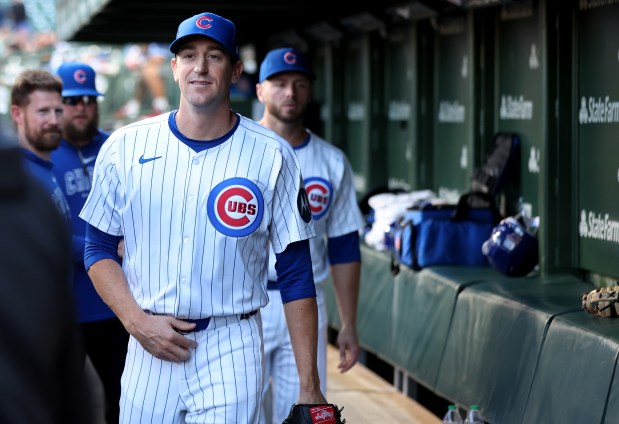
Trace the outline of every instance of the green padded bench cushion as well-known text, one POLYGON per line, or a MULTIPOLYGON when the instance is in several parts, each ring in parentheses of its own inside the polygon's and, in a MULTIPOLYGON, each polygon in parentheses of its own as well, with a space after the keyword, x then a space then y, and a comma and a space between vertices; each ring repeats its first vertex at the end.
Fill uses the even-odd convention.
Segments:
POLYGON ((484 416, 489 422, 505 424, 521 422, 540 352, 548 326, 553 317, 563 313, 580 310, 580 300, 583 293, 592 287, 571 275, 542 278, 537 277, 519 278, 499 277, 491 281, 468 286, 459 294, 442 361, 438 378, 434 386, 436 393, 463 406, 478 404, 484 416))
MULTIPOLYGON (((410 374, 413 379, 432 390, 436 380, 457 296, 465 286, 501 276, 489 267, 464 267, 446 266, 427 268, 417 273, 404 267, 395 278, 391 272, 389 254, 362 245, 362 280, 359 299, 357 327, 361 346, 391 364, 403 369, 410 374)), ((324 286, 330 327, 337 329, 341 326, 332 285, 329 281, 324 286)))
POLYGON ((394 337, 392 351, 390 355, 393 361, 410 374, 414 380, 432 390, 436 381, 458 293, 466 287, 499 275, 489 267, 456 267, 442 266, 423 269, 418 273, 404 268, 395 278, 393 308, 394 337))
POLYGON ((619 352, 619 318, 603 318, 590 315, 581 310, 558 316, 551 321, 545 338, 522 422, 559 423, 619 423, 619 383, 616 369, 619 352))
MULTIPOLYGON (((573 275, 555 275, 544 277, 508 278, 488 267, 433 267, 417 272, 404 268, 395 277, 391 272, 389 254, 362 246, 362 275, 357 324, 361 346, 391 364, 406 371, 416 381, 443 397, 462 406, 478 404, 486 420, 491 423, 617 422, 609 419, 619 415, 619 380, 619 373, 614 372, 619 352, 619 319, 593 317, 581 310, 581 296, 594 288, 573 275), (556 414, 559 405, 570 412, 556 414), (596 412, 592 414, 590 405, 595 405, 596 412)), ((330 326, 337 329, 340 325, 332 284, 328 282, 325 286, 330 326)))

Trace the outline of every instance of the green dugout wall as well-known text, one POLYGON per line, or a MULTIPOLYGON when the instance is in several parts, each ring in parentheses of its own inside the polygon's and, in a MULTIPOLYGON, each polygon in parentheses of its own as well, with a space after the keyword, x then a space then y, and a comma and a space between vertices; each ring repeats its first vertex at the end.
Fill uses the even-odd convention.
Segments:
POLYGON ((344 78, 342 82, 344 89, 345 124, 343 132, 346 138, 346 152, 351 163, 354 175, 356 192, 360 197, 376 187, 384 186, 386 182, 385 167, 385 152, 387 148, 387 142, 384 137, 384 130, 382 106, 383 51, 384 45, 381 38, 376 34, 364 34, 353 37, 346 42, 343 55, 344 59, 344 78))
POLYGON ((571 229, 578 233, 580 244, 579 257, 580 267, 597 273, 618 277, 619 271, 619 189, 619 2, 579 2, 578 19, 577 72, 576 117, 578 140, 578 221, 571 229))
POLYGON ((619 276, 619 265, 615 259, 619 253, 619 198, 616 193, 619 185, 619 86, 616 82, 619 71, 619 1, 536 1, 501 2, 489 7, 462 7, 459 12, 386 27, 380 31, 345 36, 314 50, 318 71, 323 73, 316 87, 325 137, 345 150, 353 166, 357 192, 360 196, 377 187, 402 188, 406 190, 431 189, 450 201, 469 189, 472 172, 486 158, 494 132, 515 131, 522 138, 518 180, 504 209, 510 216, 519 210, 540 218, 540 270, 544 274, 574 270, 608 281, 619 276))
POLYGON ((339 72, 335 72, 336 69, 341 69, 343 65, 343 61, 340 49, 332 45, 326 44, 319 47, 316 51, 314 56, 313 67, 317 77, 313 84, 313 100, 317 109, 317 113, 320 124, 319 132, 328 141, 345 151, 347 148, 346 143, 346 139, 343 135, 344 118, 343 97, 343 75, 339 72))
POLYGON ((473 100, 472 47, 471 29, 466 14, 444 17, 436 21, 434 44, 434 110, 433 158, 432 162, 434 189, 439 196, 455 203, 461 194, 468 191, 474 166, 473 153, 475 149, 473 133, 473 121, 474 113, 473 100))
MULTIPOLYGON (((523 212, 540 217, 540 274, 517 278, 506 277, 489 267, 432 267, 416 272, 405 268, 395 277, 390 274, 390 255, 362 246, 363 266, 358 326, 361 345, 419 385, 458 405, 478 404, 489 423, 617 422, 618 321, 586 314, 581 308, 581 297, 595 286, 615 284, 619 276, 619 83, 619 0, 542 0, 534 1, 499 1, 493 6, 464 10, 461 16, 440 16, 410 25, 412 43, 394 41, 389 32, 384 36, 384 106, 387 122, 383 129, 388 145, 387 171, 390 183, 409 182, 413 189, 434 188, 455 196, 467 188, 472 171, 488 153, 491 135, 499 131, 515 131, 522 139, 517 192, 523 212), (389 104, 408 104, 397 88, 414 93, 410 135, 389 114, 389 104), (413 50, 415 83, 407 85, 408 66, 401 64, 413 50), (427 164, 430 180, 420 179, 427 164), (407 175, 407 165, 416 170, 407 175)), ((331 326, 338 327, 333 295, 328 296, 331 326)))
POLYGON ((416 25, 408 27, 398 27, 388 34, 385 41, 385 56, 384 101, 383 110, 386 116, 384 143, 387 149, 387 165, 388 185, 390 189, 400 188, 409 191, 414 187, 419 186, 417 175, 419 161, 417 151, 416 135, 417 131, 416 109, 417 87, 417 74, 416 25))
POLYGON ((545 111, 545 50, 540 7, 532 2, 505 5, 498 12, 496 34, 495 54, 496 66, 495 113, 497 131, 513 131, 519 134, 521 139, 521 157, 519 169, 520 185, 520 194, 526 212, 531 216, 539 215, 540 202, 539 195, 539 178, 546 134, 545 132, 547 119, 545 111))

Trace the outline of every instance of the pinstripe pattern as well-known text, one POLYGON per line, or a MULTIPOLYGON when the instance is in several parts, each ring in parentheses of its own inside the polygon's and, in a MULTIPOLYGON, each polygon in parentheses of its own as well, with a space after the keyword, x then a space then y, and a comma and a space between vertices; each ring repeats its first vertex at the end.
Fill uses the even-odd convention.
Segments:
MULTIPOLYGON (((340 149, 314 134, 310 132, 310 141, 302 147, 295 149, 307 187, 309 186, 308 180, 319 178, 330 182, 333 188, 329 205, 326 212, 320 211, 323 215, 317 218, 314 212, 314 221, 317 237, 310 240, 314 277, 316 282, 321 282, 329 277, 329 265, 327 257, 327 238, 341 236, 362 229, 364 224, 357 202, 354 187, 352 169, 345 155, 340 149)), ((311 195, 308 189, 308 196, 311 195)))
POLYGON ((281 252, 289 243, 313 236, 312 225, 300 220, 296 202, 301 173, 294 152, 272 132, 244 118, 229 140, 211 149, 196 153, 169 131, 167 114, 131 125, 114 133, 103 146, 95 167, 95 183, 80 216, 105 233, 125 236, 125 255, 123 267, 133 294, 141 308, 182 318, 195 318, 230 315, 249 312, 265 305, 267 300, 264 288, 266 278, 267 244, 270 240, 274 252, 281 252), (264 200, 263 217, 256 230, 248 237, 229 237, 218 231, 208 218, 206 212, 208 196, 215 185, 233 177, 243 177, 254 183, 261 191, 264 200), (152 158, 162 157, 140 165, 139 157, 152 158))
POLYGON ((120 422, 125 424, 144 423, 208 423, 212 424, 227 423, 256 423, 259 408, 260 390, 262 379, 262 361, 260 353, 261 342, 259 336, 259 314, 247 320, 240 320, 236 317, 220 317, 212 319, 207 330, 186 335, 198 343, 195 354, 186 362, 176 363, 157 359, 144 350, 134 338, 130 339, 125 372, 122 378, 123 393, 120 404, 120 422), (247 352, 257 352, 248 356, 247 352))
POLYGON ((265 288, 267 279, 268 245, 279 254, 289 243, 315 236, 313 224, 302 221, 297 205, 297 196, 301 186, 301 172, 295 153, 289 145, 271 131, 240 115, 238 126, 207 149, 197 153, 187 145, 169 122, 169 113, 121 128, 113 133, 101 149, 95 166, 93 187, 80 216, 94 226, 108 234, 125 236, 123 268, 131 291, 141 308, 182 318, 225 317, 213 319, 208 331, 195 333, 199 344, 193 358, 198 361, 195 368, 188 370, 188 364, 176 365, 154 359, 132 338, 123 379, 123 422, 174 422, 172 417, 183 417, 185 409, 196 408, 204 415, 187 414, 187 422, 239 423, 253 422, 262 383, 261 344, 259 318, 254 317, 220 329, 221 320, 265 306, 268 300, 265 288), (242 228, 240 224, 249 218, 254 217, 254 221, 242 228), (201 400, 190 398, 200 392, 201 400), (210 329, 214 324, 218 329, 213 333, 210 329))
MULTIPOLYGON (((312 191, 308 187, 308 180, 317 179, 329 182, 332 188, 329 204, 325 211, 321 209, 319 218, 313 212, 313 219, 317 237, 310 239, 310 245, 315 282, 321 282, 327 279, 329 275, 329 265, 327 257, 327 238, 340 236, 363 229, 364 222, 357 203, 351 167, 347 158, 340 149, 314 134, 310 132, 310 141, 299 148, 294 149, 300 163, 311 204, 312 191)), ((269 280, 276 281, 275 265, 275 255, 270 255, 269 280)))
MULTIPOLYGON (((347 158, 340 149, 311 132, 309 142, 294 150, 300 163, 309 197, 312 204, 312 192, 309 187, 308 180, 318 180, 327 181, 332 188, 329 205, 318 212, 319 216, 312 211, 317 236, 310 240, 310 248, 312 255, 312 263, 314 274, 314 281, 319 283, 329 278, 329 262, 327 256, 327 238, 340 236, 363 229, 363 218, 358 208, 351 168, 347 158)), ((277 277, 275 270, 275 255, 271 254, 269 258, 269 279, 275 281, 277 277)))
MULTIPOLYGON (((318 351, 318 367, 322 393, 326 393, 326 361, 328 316, 321 283, 329 277, 329 262, 327 256, 327 238, 341 236, 362 229, 364 224, 356 199, 350 164, 342 151, 311 132, 309 142, 294 150, 300 162, 310 203, 314 208, 312 212, 317 236, 310 240, 314 279, 317 285, 318 319, 319 328, 318 351)), ((270 290, 269 295, 274 299, 262 310, 265 350, 265 375, 272 377, 273 393, 272 423, 281 423, 288 413, 290 406, 298 399, 298 376, 294 360, 282 305, 278 292, 270 290)), ((269 279, 276 282, 275 257, 272 253, 269 258, 269 279)), ((265 417, 261 416, 261 422, 265 423, 265 417)), ((265 380, 265 394, 267 388, 265 380)))

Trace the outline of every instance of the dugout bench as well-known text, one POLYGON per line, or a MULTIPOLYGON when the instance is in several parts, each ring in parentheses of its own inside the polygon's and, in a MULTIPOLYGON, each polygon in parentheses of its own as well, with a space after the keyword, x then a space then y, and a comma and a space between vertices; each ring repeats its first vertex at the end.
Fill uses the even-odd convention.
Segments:
MULTIPOLYGON (((417 272, 404 268, 395 277, 390 271, 391 261, 388 253, 374 250, 364 245, 362 249, 362 280, 359 302, 357 327, 362 348, 407 373, 414 381, 440 396, 465 408, 476 403, 489 424, 528 423, 617 423, 619 414, 619 374, 616 370, 619 353, 619 318, 601 318, 590 315, 581 309, 581 295, 593 289, 592 285, 570 274, 514 278, 507 277, 488 267, 430 267, 417 272)), ((337 330, 340 324, 332 286, 329 282, 325 287, 330 327, 337 330)))

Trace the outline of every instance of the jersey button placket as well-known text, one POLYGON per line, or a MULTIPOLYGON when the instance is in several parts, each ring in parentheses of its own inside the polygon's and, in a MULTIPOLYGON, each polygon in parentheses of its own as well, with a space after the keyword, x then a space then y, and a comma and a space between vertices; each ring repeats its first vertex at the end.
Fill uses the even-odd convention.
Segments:
MULTIPOLYGON (((199 199, 197 194, 200 186, 202 172, 201 168, 203 159, 200 157, 195 157, 190 160, 192 165, 190 169, 189 178, 183 200, 185 213, 184 222, 184 232, 182 235, 181 247, 182 251, 181 262, 179 268, 181 271, 178 276, 179 290, 178 296, 180 304, 191 305, 196 303, 191 300, 192 293, 191 286, 194 263, 194 250, 199 246, 194 246, 194 242, 200 239, 200 235, 195 233, 196 226, 199 219, 196 203, 199 199)), ((190 311, 178 311, 186 314, 190 311)))

